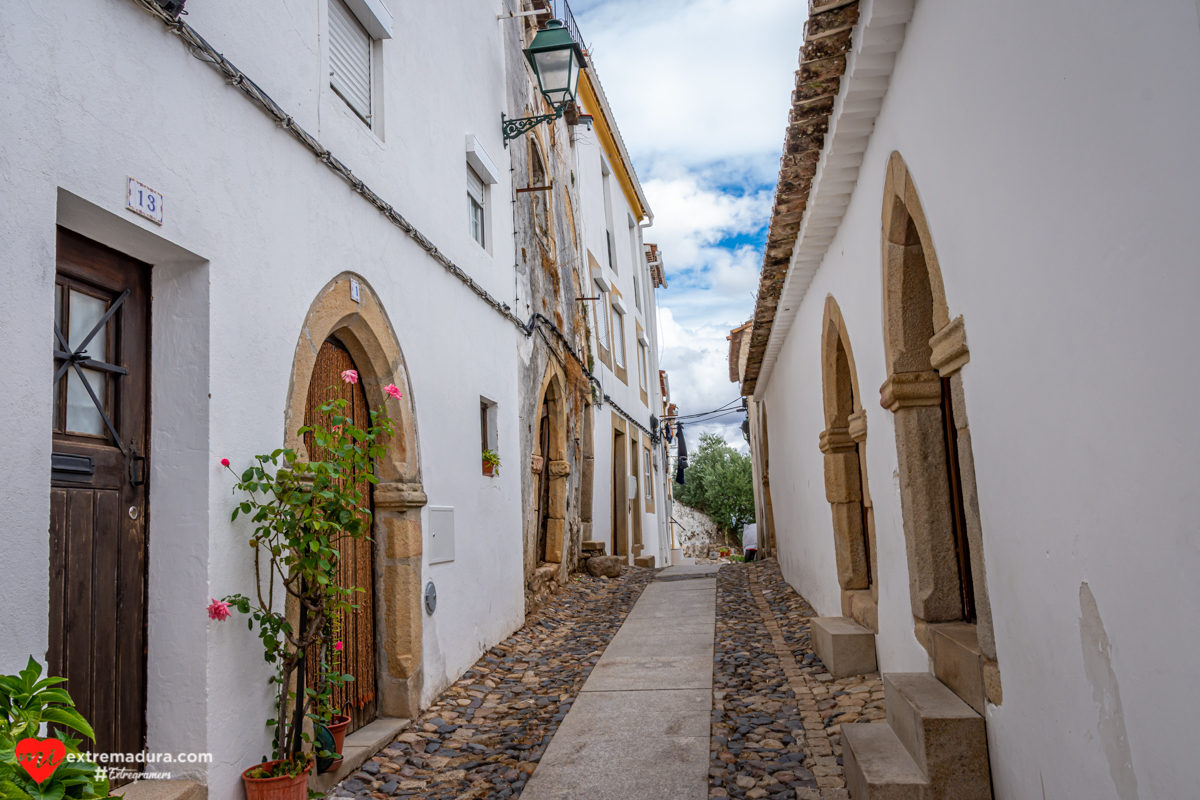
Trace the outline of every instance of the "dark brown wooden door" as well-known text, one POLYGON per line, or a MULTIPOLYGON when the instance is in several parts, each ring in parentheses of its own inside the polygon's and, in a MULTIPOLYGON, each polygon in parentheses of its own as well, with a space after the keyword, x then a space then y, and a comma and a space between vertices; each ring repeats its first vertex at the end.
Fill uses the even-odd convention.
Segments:
POLYGON ((55 289, 53 452, 51 478, 49 672, 67 678, 65 687, 96 732, 95 752, 137 753, 144 744, 146 630, 146 554, 149 355, 149 266, 61 228, 57 238, 57 269, 55 289))
POLYGON ((960 465, 957 446, 957 430, 954 420, 950 378, 942 378, 941 408, 944 426, 944 440, 953 528, 960 581, 960 587, 963 610, 963 619, 967 622, 975 622, 976 618, 969 544, 966 527, 960 465))
MULTIPOLYGON (((341 660, 338 667, 343 674, 354 675, 354 680, 335 688, 333 704, 351 719, 347 732, 352 732, 375 720, 377 713, 375 655, 375 592, 373 542, 368 538, 356 540, 346 538, 340 544, 339 581, 341 586, 361 588, 352 601, 356 607, 334 620, 335 638, 343 642, 343 651, 330 655, 341 660)), ((346 370, 358 370, 349 353, 339 341, 331 339, 323 343, 316 360, 308 393, 305 424, 319 422, 327 429, 331 424, 328 419, 320 420, 319 407, 339 397, 348 401, 345 412, 360 429, 370 426, 369 408, 361 383, 347 384, 340 376, 346 370)), ((316 681, 316 650, 307 659, 307 685, 313 687, 316 681)), ((312 436, 308 435, 305 440, 310 459, 316 461, 324 458, 323 451, 313 445, 312 436)), ((371 486, 365 480, 358 488, 369 501, 371 486)))
POLYGON ((538 474, 538 510, 537 517, 538 547, 537 556, 539 565, 546 562, 546 548, 549 495, 549 465, 550 461, 549 450, 549 401, 547 397, 542 404, 539 427, 539 438, 540 454, 542 458, 541 468, 538 474))

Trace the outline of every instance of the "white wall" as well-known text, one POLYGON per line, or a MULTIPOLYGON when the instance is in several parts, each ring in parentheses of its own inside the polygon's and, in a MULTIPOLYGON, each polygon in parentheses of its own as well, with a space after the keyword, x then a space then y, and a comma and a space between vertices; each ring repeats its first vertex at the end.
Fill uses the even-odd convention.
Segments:
POLYGON ((893 149, 903 154, 920 194, 943 274, 951 318, 963 314, 972 357, 963 374, 978 485, 987 573, 1004 694, 1003 707, 990 707, 987 721, 997 798, 1065 797, 1176 798, 1194 795, 1200 764, 1191 754, 1196 705, 1187 689, 1200 644, 1185 632, 1200 610, 1196 537, 1199 432, 1191 414, 1200 384, 1194 365, 1200 278, 1195 268, 1200 181, 1194 133, 1200 120, 1200 30, 1195 3, 1180 0, 1139 7, 1106 0, 1081 13, 1072 4, 1020 2, 986 5, 924 0, 916 7, 844 221, 808 292, 764 392, 770 420, 773 501, 785 574, 822 614, 839 614, 830 518, 821 472, 820 323, 825 296, 834 294, 846 319, 868 418, 866 454, 875 513, 880 581, 880 658, 883 671, 925 670, 927 658, 912 633, 891 414, 879 407, 876 390, 883 381, 879 226, 885 163, 893 149), (1080 592, 1086 582, 1099 616, 1080 592), (1111 647, 1096 647, 1101 625, 1111 647))
MULTIPOLYGON (((456 561, 424 568, 439 588, 438 611, 424 617, 425 701, 522 622, 521 513, 516 469, 489 481, 478 474, 478 396, 498 400, 501 452, 517 453, 515 421, 517 332, 204 63, 193 57, 159 22, 125 0, 79 0, 67 16, 39 2, 8 3, 0 12, 0 62, 8 87, 0 98, 0 239, 4 244, 0 314, 5 402, 22 413, 0 419, 0 435, 15 457, 2 466, 10 547, 26 556, 0 564, 10 610, 0 622, 0 670, 11 671, 46 653, 49 429, 27 422, 49 418, 48 337, 52 312, 56 220, 65 221, 60 188, 100 219, 91 235, 118 240, 128 226, 194 261, 154 257, 153 467, 149 538, 149 748, 209 749, 215 757, 205 776, 216 798, 236 793, 239 773, 268 750, 266 672, 257 640, 238 620, 213 624, 203 617, 208 598, 252 590, 246 526, 229 524, 231 479, 216 463, 226 456, 238 467, 280 445, 293 356, 308 306, 331 277, 350 269, 376 289, 399 337, 411 378, 423 479, 430 504, 456 507, 456 561), (161 228, 124 210, 125 176, 133 176, 165 194, 165 222, 161 228)), ((212 3, 189 8, 188 21, 480 284, 502 299, 511 291, 511 244, 498 236, 490 256, 469 237, 466 217, 464 136, 473 133, 500 164, 504 69, 495 3, 472 0, 420 5, 391 2, 397 38, 382 44, 387 136, 382 140, 363 126, 328 88, 323 2, 212 3)), ((502 226, 505 209, 493 209, 493 231, 502 226)), ((506 168, 496 195, 509 192, 506 168)))
MULTIPOLYGON (((658 386, 657 321, 653 291, 649 289, 648 268, 642 252, 644 229, 627 225, 631 213, 636 217, 617 177, 618 164, 612 159, 595 132, 581 125, 575 128, 575 151, 582 242, 601 266, 602 273, 621 292, 625 313, 625 369, 628 383, 623 382, 600 359, 594 338, 595 373, 606 392, 621 408, 649 430, 649 415, 661 413, 661 392, 658 386), (616 271, 608 266, 602 158, 614 172, 608 177, 616 271), (647 402, 642 401, 638 370, 638 343, 635 319, 647 335, 647 402), (634 280, 639 280, 640 310, 635 302, 634 280), (634 265, 634 248, 640 257, 634 265)), ((612 406, 604 401, 595 410, 595 442, 593 520, 593 539, 611 543, 612 406)), ((656 556, 656 567, 666 564, 668 541, 663 538, 667 513, 661 478, 665 465, 650 479, 655 481, 655 513, 645 513, 643 462, 640 456, 638 466, 643 556, 656 556)), ((651 446, 645 433, 629 426, 638 439, 640 447, 651 446)), ((592 296, 599 290, 591 283, 586 296, 592 296)), ((584 108, 583 112, 599 116, 601 110, 584 108)), ((610 330, 610 345, 615 341, 615 330, 610 330)), ((618 489, 624 498, 625 487, 618 489)))

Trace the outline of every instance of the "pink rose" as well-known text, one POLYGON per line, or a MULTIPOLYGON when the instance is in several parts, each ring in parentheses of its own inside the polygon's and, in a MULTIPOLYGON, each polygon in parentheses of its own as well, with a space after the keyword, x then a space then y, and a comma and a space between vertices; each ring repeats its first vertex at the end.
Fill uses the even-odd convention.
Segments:
POLYGON ((392 397, 396 399, 401 399, 402 395, 401 391, 393 384, 389 384, 385 389, 385 393, 392 397))
POLYGON ((229 459, 225 458, 223 458, 220 462, 223 467, 229 467, 230 463, 229 459))
POLYGON ((359 377, 357 370, 347 369, 340 374, 344 382, 351 384, 357 384, 359 377))
POLYGON ((223 621, 231 616, 230 603, 213 599, 207 609, 208 615, 211 620, 219 621, 223 621))
POLYGON ((344 645, 342 641, 337 641, 333 646, 335 651, 341 651, 344 649, 344 645))

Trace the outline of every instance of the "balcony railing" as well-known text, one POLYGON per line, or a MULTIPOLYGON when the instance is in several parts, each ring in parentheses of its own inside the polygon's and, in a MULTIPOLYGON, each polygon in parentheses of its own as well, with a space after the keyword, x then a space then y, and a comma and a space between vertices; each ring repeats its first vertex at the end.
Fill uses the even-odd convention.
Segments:
POLYGON ((532 0, 532 9, 545 12, 537 16, 539 27, 544 27, 547 21, 552 18, 562 21, 572 37, 586 52, 587 48, 567 0, 532 0))

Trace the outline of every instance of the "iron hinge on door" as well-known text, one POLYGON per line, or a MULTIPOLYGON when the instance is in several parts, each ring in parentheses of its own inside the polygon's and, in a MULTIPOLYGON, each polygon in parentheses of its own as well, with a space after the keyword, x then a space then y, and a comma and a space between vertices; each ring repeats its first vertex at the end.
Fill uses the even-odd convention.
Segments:
POLYGON ((136 447, 132 447, 130 452, 129 461, 129 475, 131 486, 135 487, 144 485, 146 481, 145 467, 146 457, 139 454, 136 447))

